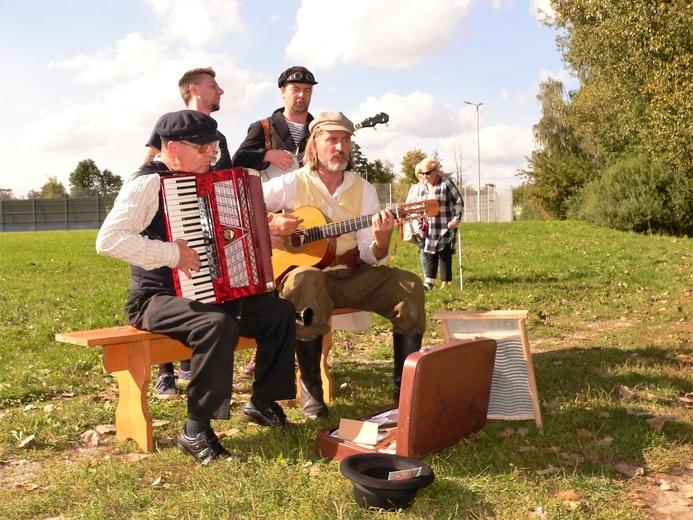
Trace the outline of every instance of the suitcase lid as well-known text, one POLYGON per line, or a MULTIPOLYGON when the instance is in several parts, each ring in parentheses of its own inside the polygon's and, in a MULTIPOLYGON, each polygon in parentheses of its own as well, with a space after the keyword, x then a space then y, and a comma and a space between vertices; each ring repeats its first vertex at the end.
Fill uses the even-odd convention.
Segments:
POLYGON ((429 348, 409 355, 404 364, 399 404, 399 415, 397 431, 397 453, 416 458, 438 451, 483 428, 486 423, 496 351, 496 341, 487 337, 468 340, 460 340, 429 348))

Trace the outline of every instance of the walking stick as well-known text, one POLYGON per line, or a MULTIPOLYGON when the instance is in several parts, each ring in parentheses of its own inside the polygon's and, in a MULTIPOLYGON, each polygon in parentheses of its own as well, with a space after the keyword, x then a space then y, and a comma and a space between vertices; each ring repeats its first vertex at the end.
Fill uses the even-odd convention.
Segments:
POLYGON ((462 257, 462 249, 461 234, 461 230, 458 225, 457 233, 458 243, 458 254, 459 268, 460 290, 461 292, 463 289, 463 280, 462 257))

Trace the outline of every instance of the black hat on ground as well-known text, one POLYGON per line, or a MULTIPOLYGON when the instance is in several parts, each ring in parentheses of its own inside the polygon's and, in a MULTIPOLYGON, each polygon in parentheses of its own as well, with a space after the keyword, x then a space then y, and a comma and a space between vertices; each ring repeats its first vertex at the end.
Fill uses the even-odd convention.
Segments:
POLYGON ((301 66, 293 66, 284 71, 278 78, 278 84, 279 88, 283 87, 287 83, 303 83, 313 85, 318 83, 315 79, 313 74, 306 68, 301 66))
POLYGON ((340 471, 342 475, 352 481, 354 498, 358 504, 367 509, 372 507, 388 510, 403 509, 409 507, 413 501, 419 489, 426 487, 434 481, 434 474, 431 468, 422 461, 396 454, 376 453, 358 453, 344 458, 340 464, 340 471), (410 472, 414 474, 405 476, 402 474, 410 472))
POLYGON ((221 136, 217 131, 217 124, 215 120, 209 116, 201 112, 194 110, 183 110, 167 114, 159 120, 156 130, 162 140, 169 141, 187 141, 197 144, 205 144, 220 140, 221 136))

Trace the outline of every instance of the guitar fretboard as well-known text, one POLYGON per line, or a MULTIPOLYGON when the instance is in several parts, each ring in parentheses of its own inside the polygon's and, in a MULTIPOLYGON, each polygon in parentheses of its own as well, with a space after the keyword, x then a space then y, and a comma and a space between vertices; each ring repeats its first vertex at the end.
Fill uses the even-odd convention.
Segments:
MULTIPOLYGON (((305 236, 305 242, 312 242, 318 240, 325 239, 351 232, 367 227, 371 224, 374 213, 353 218, 326 224, 306 229, 304 232, 305 236)), ((389 209, 398 220, 400 218, 398 207, 389 209)))

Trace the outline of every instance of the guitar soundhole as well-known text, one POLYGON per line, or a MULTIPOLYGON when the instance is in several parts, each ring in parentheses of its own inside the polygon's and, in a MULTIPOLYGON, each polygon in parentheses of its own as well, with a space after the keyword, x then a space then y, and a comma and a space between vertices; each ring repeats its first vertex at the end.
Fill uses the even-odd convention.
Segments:
POLYGON ((288 236, 286 241, 288 248, 293 249, 299 249, 304 245, 305 241, 305 236, 303 232, 295 232, 288 236))

